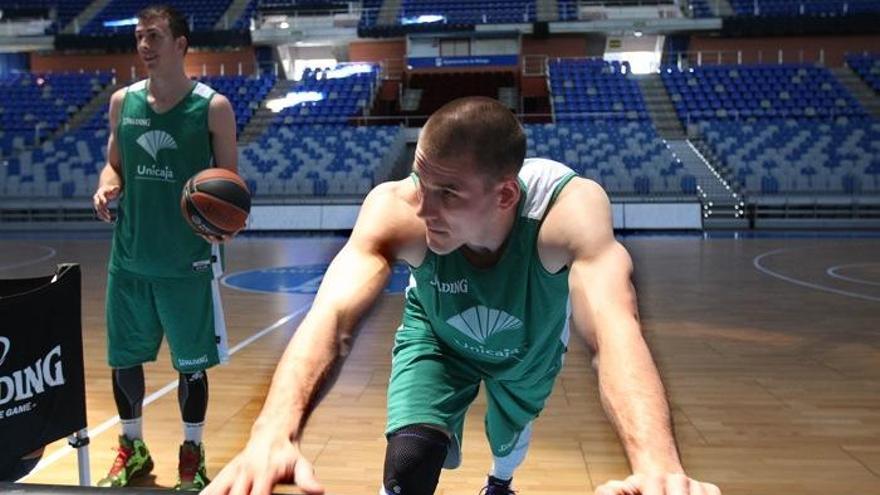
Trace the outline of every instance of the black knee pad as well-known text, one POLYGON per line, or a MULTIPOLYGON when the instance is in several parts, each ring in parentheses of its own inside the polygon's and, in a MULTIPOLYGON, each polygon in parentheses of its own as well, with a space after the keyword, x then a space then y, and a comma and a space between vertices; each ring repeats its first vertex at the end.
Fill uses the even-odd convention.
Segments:
POLYGON ((441 470, 447 453, 450 440, 445 433, 434 428, 421 425, 412 425, 400 429, 389 435, 384 466, 383 485, 389 495, 432 495, 438 483, 441 470))

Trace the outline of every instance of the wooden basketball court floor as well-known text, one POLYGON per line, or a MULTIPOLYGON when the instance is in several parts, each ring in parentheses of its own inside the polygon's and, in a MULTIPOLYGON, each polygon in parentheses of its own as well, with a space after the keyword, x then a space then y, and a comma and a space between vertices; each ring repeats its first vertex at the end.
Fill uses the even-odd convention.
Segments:
MULTIPOLYGON (((635 236, 622 240, 634 256, 644 329, 668 389, 678 441, 689 474, 717 484, 729 495, 880 494, 880 235, 866 236, 773 236, 754 238, 686 236, 635 236)), ((400 294, 384 295, 365 321, 334 389, 313 414, 302 444, 330 495, 375 494, 381 481, 384 444, 385 396, 392 340, 402 306, 400 294)), ((255 415, 259 412, 275 364, 311 299, 309 295, 247 292, 222 288, 232 356, 230 364, 210 370, 210 403, 205 434, 209 475, 213 476, 243 445, 255 415)), ((585 346, 573 335, 567 362, 544 414, 537 421, 531 450, 514 483, 523 495, 587 493, 608 479, 624 477, 628 471, 625 457, 601 407, 585 346)), ((92 480, 100 478, 111 464, 118 430, 105 356, 104 299, 109 237, 5 235, 0 240, 0 278, 48 275, 59 262, 79 262, 83 268, 83 319, 92 480)), ((148 404, 144 407, 145 437, 156 461, 155 474, 142 484, 169 487, 176 482, 176 452, 182 436, 175 388, 176 380, 164 344, 157 362, 146 366, 148 404)), ((226 272, 327 262, 345 241, 340 237, 242 237, 229 243, 226 272)), ((463 467, 442 474, 438 495, 477 494, 491 461, 482 428, 485 403, 481 396, 469 411, 465 429, 463 467)), ((61 441, 47 447, 44 463, 25 481, 37 483, 76 484, 76 457, 61 441)))

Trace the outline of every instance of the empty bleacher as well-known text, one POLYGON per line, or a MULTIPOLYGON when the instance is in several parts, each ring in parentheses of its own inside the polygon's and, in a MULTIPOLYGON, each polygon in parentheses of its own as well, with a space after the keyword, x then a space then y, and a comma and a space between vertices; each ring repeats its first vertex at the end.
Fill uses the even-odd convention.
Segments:
POLYGON ((402 24, 418 23, 421 16, 441 16, 444 24, 471 26, 479 24, 499 24, 533 22, 535 18, 535 0, 516 0, 500 1, 470 0, 403 0, 400 10, 399 21, 402 24))
POLYGON ((302 80, 296 84, 288 94, 285 102, 278 102, 279 106, 272 125, 276 127, 297 124, 314 124, 347 123, 351 117, 362 114, 370 105, 377 86, 377 80, 380 70, 378 65, 361 63, 339 64, 335 67, 323 69, 305 69, 302 80))
POLYGON ((673 67, 666 67, 661 71, 662 78, 679 117, 684 124, 706 120, 763 119, 857 117, 866 116, 865 111, 854 98, 827 69, 803 64, 781 64, 777 65, 730 65, 702 66, 684 70, 673 67))
POLYGON ((106 86, 111 81, 111 75, 106 73, 92 74, 41 74, 18 73, 0 76, 0 156, 10 155, 13 150, 35 145, 54 132, 66 122, 68 118, 106 86))
POLYGON ((700 123, 701 132, 707 145, 747 195, 799 194, 804 195, 827 194, 855 195, 880 193, 880 122, 864 119, 841 119, 837 122, 809 120, 768 121, 748 123, 715 121, 700 123))
POLYGON ((271 74, 263 74, 257 77, 249 76, 208 76, 200 78, 200 80, 228 98, 232 104, 236 119, 237 128, 240 133, 247 124, 275 83, 275 77, 271 74))
POLYGON ((600 183, 611 196, 696 196, 696 178, 684 171, 684 166, 674 155, 649 123, 638 122, 624 123, 565 122, 557 124, 527 125, 528 156, 550 158, 566 164, 581 175, 600 183))
MULTIPOLYGON (((97 35, 121 32, 133 32, 135 26, 129 25, 114 27, 107 27, 105 23, 133 18, 140 10, 156 3, 151 0, 112 0, 81 30, 81 34, 92 34, 97 35)), ((213 30, 218 20, 226 11, 230 4, 231 0, 174 0, 167 2, 189 18, 192 31, 206 31, 213 30)))
POLYGON ((863 13, 880 13, 880 0, 849 0, 845 1, 825 0, 728 0, 737 15, 742 16, 771 17, 808 16, 823 17, 829 17, 851 15, 857 15, 863 13))
POLYGON ((549 86, 556 122, 591 120, 598 121, 648 121, 649 117, 642 94, 636 81, 627 76, 630 72, 628 63, 610 62, 599 59, 557 59, 549 62, 549 86))
POLYGON ((363 196, 375 185, 388 179, 396 160, 405 144, 402 128, 393 126, 297 125, 276 127, 269 130, 259 141, 251 143, 239 149, 239 169, 255 197, 304 196, 363 196))

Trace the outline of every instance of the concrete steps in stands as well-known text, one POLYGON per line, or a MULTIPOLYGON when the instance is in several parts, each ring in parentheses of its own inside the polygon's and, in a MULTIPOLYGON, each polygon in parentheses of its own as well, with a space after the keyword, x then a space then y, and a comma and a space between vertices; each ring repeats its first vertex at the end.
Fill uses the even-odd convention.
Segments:
POLYGON ((392 25, 397 24, 401 6, 402 4, 402 0, 384 0, 379 10, 377 18, 377 25, 392 25))
POLYGON ((685 138, 685 131, 677 115, 671 100, 659 74, 651 74, 634 77, 638 83, 651 119, 660 136, 668 140, 685 138))
POLYGON ((248 143, 257 140, 269 126, 275 118, 275 114, 270 109, 266 107, 266 102, 278 98, 283 98, 296 85, 295 81, 278 79, 264 100, 260 102, 260 107, 254 114, 239 136, 239 143, 248 143))
POLYGON ((546 22, 555 21, 559 20, 559 12, 557 0, 536 0, 536 20, 546 22))
POLYGON ((732 17, 736 15, 734 10, 730 4, 728 0, 707 0, 711 10, 715 13, 716 17, 732 17))
POLYGON ((678 158, 684 166, 686 171, 695 176, 697 183, 698 196, 702 204, 703 212, 703 224, 705 228, 748 228, 748 221, 744 216, 744 202, 742 197, 722 175, 699 148, 687 139, 666 140, 670 149, 678 158))
POLYGON ((79 33, 80 29, 85 26, 111 2, 111 0, 95 0, 90 4, 78 15, 74 18, 62 32, 64 34, 75 34, 79 33))
POLYGON ((518 109, 519 107, 518 103, 519 97, 516 87, 499 87, 498 92, 497 99, 509 109, 515 113, 519 113, 518 109))
POLYGON ((844 66, 830 69, 834 75, 841 83, 859 102, 862 107, 871 115, 876 118, 880 118, 880 98, 864 80, 848 66, 844 66))
MULTIPOLYGON (((93 118, 96 113, 103 112, 108 105, 113 92, 117 90, 120 86, 110 84, 96 95, 75 114, 68 121, 63 130, 59 129, 50 139, 55 139, 67 132, 78 130, 84 124, 93 118)), ((103 122, 104 128, 109 128, 109 122, 103 122)))
POLYGON ((230 4, 223 16, 220 17, 214 27, 215 30, 228 30, 242 14, 249 4, 249 0, 233 0, 230 4))

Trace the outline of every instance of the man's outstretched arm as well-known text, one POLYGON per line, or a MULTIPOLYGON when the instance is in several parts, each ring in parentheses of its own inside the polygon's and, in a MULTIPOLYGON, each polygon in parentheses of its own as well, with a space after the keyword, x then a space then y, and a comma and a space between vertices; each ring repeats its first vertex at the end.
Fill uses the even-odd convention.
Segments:
POLYGON ((571 257, 569 280, 573 322, 576 330, 585 338, 594 354, 593 363, 597 373, 602 404, 622 443, 634 474, 625 480, 608 481, 595 492, 599 495, 624 494, 668 495, 716 495, 721 493, 716 486, 691 479, 685 474, 675 442, 666 394, 657 369, 643 336, 639 319, 636 293, 631 281, 633 267, 631 259, 625 248, 614 238, 611 220, 610 204, 602 188, 590 181, 577 180, 572 182, 560 196, 557 207, 570 210, 563 216, 569 220, 564 237, 571 257))
POLYGON ((393 252, 391 234, 384 234, 395 223, 389 219, 387 200, 374 191, 365 202, 352 236, 330 265, 321 284, 312 307, 289 343, 275 371, 265 403, 253 427, 247 445, 215 478, 203 493, 211 495, 224 494, 269 494, 276 483, 293 481, 307 494, 323 494, 323 489, 315 478, 312 466, 299 452, 299 439, 314 398, 334 364, 346 354, 351 335, 359 321, 383 290, 390 275, 393 252))

